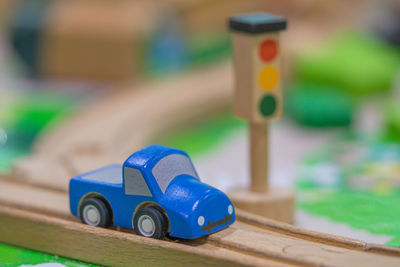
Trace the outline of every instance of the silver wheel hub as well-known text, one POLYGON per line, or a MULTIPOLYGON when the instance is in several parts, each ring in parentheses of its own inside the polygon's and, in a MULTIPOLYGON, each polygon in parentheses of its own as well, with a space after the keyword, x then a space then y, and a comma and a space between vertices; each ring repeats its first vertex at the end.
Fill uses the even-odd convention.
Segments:
POLYGON ((155 232, 155 223, 153 219, 149 216, 147 215, 143 215, 139 217, 138 222, 138 226, 140 233, 144 236, 148 237, 152 236, 155 232))
POLYGON ((93 226, 97 226, 100 223, 101 217, 99 210, 93 205, 86 205, 83 210, 83 216, 86 223, 93 226))

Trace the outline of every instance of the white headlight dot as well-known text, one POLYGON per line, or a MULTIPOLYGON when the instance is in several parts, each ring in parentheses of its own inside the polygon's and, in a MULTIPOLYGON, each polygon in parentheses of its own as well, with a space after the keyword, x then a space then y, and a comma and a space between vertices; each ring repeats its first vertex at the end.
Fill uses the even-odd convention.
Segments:
POLYGON ((198 219, 198 225, 200 226, 204 225, 205 219, 203 216, 199 216, 198 219))
POLYGON ((230 205, 228 207, 228 213, 231 215, 233 212, 233 207, 234 206, 230 205))

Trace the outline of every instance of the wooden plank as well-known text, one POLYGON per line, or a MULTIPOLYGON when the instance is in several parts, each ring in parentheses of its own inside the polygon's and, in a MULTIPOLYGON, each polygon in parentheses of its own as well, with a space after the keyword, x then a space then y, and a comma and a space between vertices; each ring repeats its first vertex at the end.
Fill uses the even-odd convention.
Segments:
POLYGON ((70 169, 67 168, 64 161, 56 157, 52 158, 44 156, 38 156, 25 158, 20 159, 13 167, 11 176, 18 180, 22 180, 25 184, 31 184, 39 186, 43 188, 50 188, 56 190, 61 190, 65 191, 68 190, 69 178, 73 177, 73 174, 70 169))
POLYGON ((347 248, 355 250, 360 250, 368 252, 393 256, 400 257, 400 248, 368 243, 358 240, 350 238, 332 235, 301 228, 285 223, 280 222, 263 217, 252 214, 245 211, 241 211, 237 213, 237 219, 242 222, 261 228, 268 229, 272 231, 303 239, 321 243, 322 244, 328 244, 333 246, 347 248))
POLYGON ((141 266, 145 265, 158 266, 254 266, 288 266, 272 260, 262 259, 215 246, 211 246, 206 243, 195 243, 188 245, 160 240, 156 240, 108 229, 90 227, 80 223, 47 216, 4 206, 0 206, 0 241, 6 243, 32 249, 102 265, 113 266, 141 266))
POLYGON ((69 203, 68 198, 65 192, 60 192, 47 190, 40 188, 32 187, 28 185, 7 182, 0 179, 0 204, 24 209, 41 213, 54 215, 63 218, 73 218, 69 211, 69 203))
POLYGON ((393 256, 397 256, 398 257, 400 253, 400 248, 396 247, 391 247, 383 245, 377 244, 371 244, 369 243, 365 245, 364 250, 370 252, 393 256))
POLYGON ((239 248, 250 253, 267 257, 290 261, 299 264, 320 266, 324 265, 333 266, 377 266, 381 265, 386 266, 398 266, 400 262, 400 257, 391 257, 340 247, 324 244, 317 241, 310 241, 285 235, 272 231, 263 229, 240 222, 236 222, 229 233, 221 232, 210 236, 209 239, 227 248, 239 248))
MULTIPOLYGON (((202 253, 203 249, 209 249, 215 252, 218 257, 223 256, 217 253, 231 253, 229 257, 237 257, 237 252, 247 258, 245 264, 252 265, 260 264, 259 260, 270 260, 274 263, 284 263, 300 265, 322 265, 326 264, 334 266, 372 266, 382 264, 386 266, 396 266, 400 261, 400 253, 399 249, 370 244, 361 241, 324 234, 302 229, 237 210, 236 212, 238 221, 228 229, 212 235, 207 239, 184 242, 185 245, 198 249, 202 253)), ((110 233, 119 231, 88 227, 77 222, 70 216, 67 203, 67 194, 63 192, 56 192, 46 189, 8 182, 0 180, 0 204, 5 209, 3 213, 4 218, 8 218, 2 225, 12 224, 18 227, 30 227, 30 229, 36 229, 34 225, 25 225, 24 221, 44 220, 45 224, 41 229, 52 229, 59 235, 66 235, 64 228, 87 232, 94 234, 99 231, 110 231, 103 234, 100 239, 106 236, 106 241, 110 233), (13 213, 11 207, 42 212, 42 214, 30 212, 26 219, 23 211, 17 214, 13 213), (58 221, 51 221, 57 219, 64 221, 58 221)), ((42 245, 20 237, 16 239, 8 233, 4 242, 21 245, 25 247, 36 249, 42 245)), ((68 255, 59 253, 59 248, 43 248, 53 253, 70 257, 76 252, 67 250, 68 255)), ((132 242, 142 242, 142 238, 130 233, 133 239, 128 239, 132 242)), ((100 259, 104 265, 107 260, 94 258, 88 261, 97 263, 100 259)), ((92 238, 97 239, 97 237, 90 237, 85 235, 85 247, 92 238)), ((78 253, 78 259, 87 260, 78 253)), ((173 249, 181 250, 181 247, 174 247, 173 249)), ((14 228, 15 233, 19 233, 18 229, 14 228)), ((25 236, 32 234, 23 232, 25 236)), ((35 239, 40 237, 32 236, 31 238, 35 239)), ((113 244, 118 247, 123 245, 113 244)), ((0 237, 3 235, 0 229, 0 237)), ((88 251, 89 255, 94 252, 88 251)), ((181 241, 176 241, 182 245, 181 241)))
MULTIPOLYGON (((248 224, 267 229, 271 230, 275 232, 284 233, 291 236, 307 240, 316 241, 325 244, 329 244, 335 246, 348 248, 362 250, 367 246, 367 243, 354 239, 326 234, 305 229, 299 228, 289 224, 280 222, 263 217, 252 214, 245 211, 241 211, 240 213, 237 213, 237 219, 248 224)), ((400 255, 400 249, 396 249, 396 253, 394 254, 400 255)), ((389 249, 391 247, 383 246, 389 249)))

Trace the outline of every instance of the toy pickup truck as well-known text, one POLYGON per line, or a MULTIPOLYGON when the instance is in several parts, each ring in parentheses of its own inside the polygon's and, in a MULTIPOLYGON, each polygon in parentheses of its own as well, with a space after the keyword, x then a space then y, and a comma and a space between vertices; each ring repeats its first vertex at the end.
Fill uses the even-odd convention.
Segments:
POLYGON ((123 165, 110 165, 72 178, 69 185, 70 207, 72 214, 80 218, 83 223, 94 226, 107 227, 111 225, 134 229, 136 233, 143 236, 161 239, 167 235, 178 238, 193 239, 214 233, 227 227, 235 221, 235 212, 231 200, 221 191, 201 182, 195 169, 189 157, 184 151, 160 145, 151 145, 136 152, 126 159, 123 165))

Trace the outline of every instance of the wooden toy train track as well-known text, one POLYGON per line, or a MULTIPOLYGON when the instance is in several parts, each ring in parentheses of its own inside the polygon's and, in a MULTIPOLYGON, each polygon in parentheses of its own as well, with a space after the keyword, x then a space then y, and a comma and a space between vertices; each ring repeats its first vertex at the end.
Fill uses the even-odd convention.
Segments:
POLYGON ((135 235, 131 229, 109 229, 97 228, 85 225, 76 220, 69 212, 68 193, 20 183, 11 182, 6 180, 0 181, 0 241, 10 244, 99 264, 113 266, 149 265, 210 266, 226 266, 230 265, 247 266, 361 266, 398 266, 400 261, 400 249, 371 244, 355 240, 305 230, 286 224, 266 219, 237 210, 237 222, 228 229, 199 240, 156 240, 135 235))
POLYGON ((135 235, 131 229, 107 229, 91 227, 81 223, 69 213, 67 186, 69 177, 76 174, 112 161, 118 161, 128 153, 146 144, 170 126, 166 122, 176 125, 228 105, 231 97, 230 70, 225 64, 224 66, 165 82, 144 90, 119 92, 97 102, 56 130, 44 136, 31 157, 17 164, 12 175, 0 178, 0 241, 10 244, 103 265, 120 266, 142 265, 215 266, 299 266, 398 266, 400 262, 400 249, 366 243, 361 241, 310 231, 236 210, 237 222, 228 229, 198 240, 181 240, 177 239, 155 240, 135 235), (129 141, 122 145, 117 142, 130 135, 129 141))

